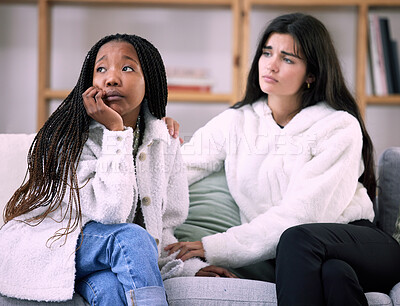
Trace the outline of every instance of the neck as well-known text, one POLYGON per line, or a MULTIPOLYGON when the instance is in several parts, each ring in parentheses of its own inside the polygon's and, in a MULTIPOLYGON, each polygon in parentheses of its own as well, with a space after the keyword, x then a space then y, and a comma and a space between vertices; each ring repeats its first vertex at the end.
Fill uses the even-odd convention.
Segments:
POLYGON ((273 97, 268 96, 268 105, 272 111, 272 115, 275 121, 278 125, 283 126, 287 125, 291 120, 301 109, 301 102, 291 99, 285 99, 273 97))
POLYGON ((138 108, 128 114, 127 114, 123 116, 122 117, 124 125, 124 126, 131 127, 134 129, 135 129, 137 120, 138 117, 140 112, 140 108, 138 108))

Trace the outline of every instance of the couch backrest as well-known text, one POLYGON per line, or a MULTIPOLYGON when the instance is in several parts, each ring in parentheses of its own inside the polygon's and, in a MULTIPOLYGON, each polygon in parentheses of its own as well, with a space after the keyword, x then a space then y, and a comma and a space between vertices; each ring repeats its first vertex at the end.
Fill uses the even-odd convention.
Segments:
POLYGON ((400 200, 400 147, 392 147, 385 150, 379 158, 378 167, 378 183, 377 220, 378 226, 389 234, 393 234, 395 227, 395 223, 399 214, 400 200))
MULTIPOLYGON (((22 183, 26 173, 27 167, 27 153, 36 134, 0 134, 0 228, 3 224, 3 212, 5 205, 15 191, 22 183)), ((400 202, 400 146, 386 149, 379 159, 378 181, 377 222, 379 227, 391 234, 393 233, 396 220, 399 212, 400 202)))
POLYGON ((0 226, 3 226, 3 212, 5 205, 15 191, 22 183, 26 173, 27 167, 27 154, 35 135, 36 134, 0 134, 0 211, 1 215, 0 220, 0 226))

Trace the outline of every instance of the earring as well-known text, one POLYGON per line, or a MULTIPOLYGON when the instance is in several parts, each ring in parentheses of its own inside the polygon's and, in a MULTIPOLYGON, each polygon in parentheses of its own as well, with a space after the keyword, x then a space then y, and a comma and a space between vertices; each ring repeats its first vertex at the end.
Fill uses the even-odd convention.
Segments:
POLYGON ((311 83, 307 82, 307 89, 310 89, 310 84, 311 83))

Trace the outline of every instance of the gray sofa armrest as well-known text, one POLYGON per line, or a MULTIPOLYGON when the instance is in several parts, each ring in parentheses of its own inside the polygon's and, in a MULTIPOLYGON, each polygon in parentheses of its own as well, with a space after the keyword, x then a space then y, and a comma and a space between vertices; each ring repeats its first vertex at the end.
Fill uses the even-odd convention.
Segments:
POLYGON ((24 300, 17 299, 4 296, 0 295, 0 305, 3 306, 89 306, 89 305, 79 294, 75 293, 72 300, 67 301, 63 302, 43 302, 24 300))
POLYGON ((399 283, 395 285, 390 292, 390 296, 392 300, 393 305, 396 306, 400 306, 400 283, 399 283))
POLYGON ((392 235, 395 228, 395 223, 398 215, 400 203, 400 147, 392 147, 385 150, 379 158, 378 167, 379 167, 378 178, 377 224, 384 231, 392 235))

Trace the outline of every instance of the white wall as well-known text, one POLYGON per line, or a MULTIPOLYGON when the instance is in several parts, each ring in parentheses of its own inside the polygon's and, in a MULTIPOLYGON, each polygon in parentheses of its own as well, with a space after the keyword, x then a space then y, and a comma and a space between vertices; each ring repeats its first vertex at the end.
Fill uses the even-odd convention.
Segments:
MULTIPOLYGON (((111 7, 56 5, 52 10, 53 23, 51 52, 51 86, 55 89, 71 89, 77 81, 81 65, 86 52, 99 38, 110 33, 123 32, 135 33, 146 37, 158 47, 167 66, 207 68, 215 82, 215 92, 226 93, 231 90, 232 76, 231 64, 231 17, 229 9, 221 8, 215 10, 207 9, 139 7, 135 8, 128 6, 122 9, 111 7)), ((35 4, 0 4, 0 93, 0 133, 30 133, 36 131, 37 72, 37 9, 35 4)), ((332 34, 349 87, 354 93, 355 73, 356 10, 352 8, 312 9, 306 11, 321 19, 332 34)), ((381 154, 385 147, 400 146, 400 119, 400 106, 368 106, 366 114, 367 127, 375 144, 377 155, 381 154)), ((229 106, 224 103, 211 104, 171 102, 167 108, 167 113, 181 123, 181 135, 187 138, 198 128, 214 116, 229 106)), ((251 26, 251 46, 255 46, 260 33, 268 21, 278 14, 296 9, 290 9, 257 7, 252 13, 251 26)), ((391 16, 393 34, 400 44, 400 20, 398 12, 382 11, 391 16)))
POLYGON ((31 133, 36 130, 37 86, 37 63, 38 59, 37 50, 37 10, 36 5, 32 4, 15 5, 13 4, 0 4, 0 133, 31 133))

